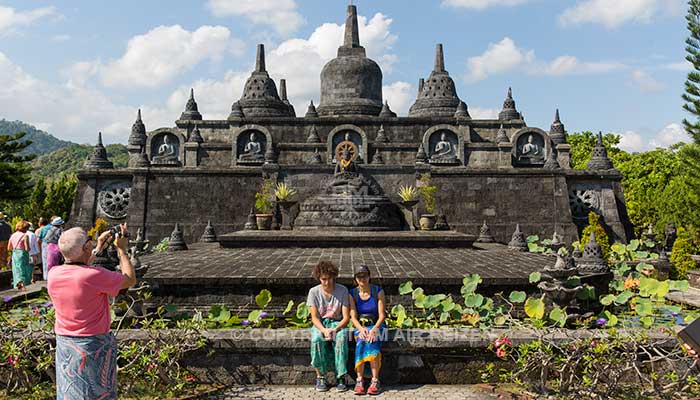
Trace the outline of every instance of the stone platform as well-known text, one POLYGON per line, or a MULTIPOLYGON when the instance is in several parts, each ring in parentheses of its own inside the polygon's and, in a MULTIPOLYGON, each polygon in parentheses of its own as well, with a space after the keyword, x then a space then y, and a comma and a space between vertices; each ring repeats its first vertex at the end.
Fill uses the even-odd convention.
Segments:
POLYGON ((373 282, 382 285, 386 290, 390 305, 407 300, 398 295, 398 285, 410 280, 417 287, 423 287, 426 293, 453 293, 459 297, 463 277, 477 272, 483 279, 480 289, 484 293, 526 289, 529 285, 528 281, 529 273, 555 265, 555 257, 509 250, 506 246, 497 244, 477 244, 473 247, 463 248, 386 247, 377 248, 359 245, 355 247, 253 247, 223 248, 216 244, 199 244, 190 245, 187 251, 155 253, 141 257, 141 263, 150 266, 144 278, 154 284, 153 301, 157 304, 174 304, 185 310, 197 308, 201 310, 220 303, 246 308, 255 303, 253 297, 263 289, 269 289, 273 294, 272 309, 283 308, 289 300, 304 301, 309 288, 319 283, 311 275, 312 267, 321 260, 330 260, 338 265, 340 271, 338 282, 349 286, 353 285, 352 275, 353 267, 362 264, 367 264, 372 272, 373 282))

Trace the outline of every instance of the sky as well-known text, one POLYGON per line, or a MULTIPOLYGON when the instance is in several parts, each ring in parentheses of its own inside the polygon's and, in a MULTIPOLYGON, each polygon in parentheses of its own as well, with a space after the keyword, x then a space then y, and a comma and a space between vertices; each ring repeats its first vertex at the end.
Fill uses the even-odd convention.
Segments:
MULTIPOLYGON (((310 99, 319 104, 320 70, 340 46, 348 0, 234 0, 170 1, 161 0, 121 1, 0 0, 0 118, 28 122, 62 139, 93 144, 100 130, 106 143, 125 143, 139 107, 148 130, 172 126, 183 110, 191 87, 204 119, 226 119, 232 103, 241 97, 243 86, 254 66, 256 44, 265 43, 268 72, 274 80, 286 79, 289 97, 299 116, 304 114, 310 99)), ((459 97, 468 104, 472 118, 495 118, 500 110, 509 85, 527 124, 548 130, 557 108, 568 131, 613 132, 622 136, 621 148, 630 151, 642 151, 690 140, 682 128, 682 92, 690 64, 685 61, 686 0, 355 0, 360 18, 360 39, 367 52, 383 69, 383 96, 400 116, 405 116, 416 97, 418 79, 431 73, 436 43, 444 45, 446 68, 455 81, 459 97)))

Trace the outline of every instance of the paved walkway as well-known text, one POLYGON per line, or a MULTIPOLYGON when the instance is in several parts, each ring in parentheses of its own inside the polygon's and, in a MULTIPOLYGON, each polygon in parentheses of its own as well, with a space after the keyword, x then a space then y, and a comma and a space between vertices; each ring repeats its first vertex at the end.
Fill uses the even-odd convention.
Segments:
POLYGON ((700 289, 695 288, 691 287, 688 291, 684 292, 673 291, 667 294, 666 298, 674 302, 678 303, 692 306, 700 309, 700 289))
POLYGON ((333 388, 327 392, 316 392, 311 386, 243 386, 230 388, 221 394, 208 396, 208 398, 217 400, 240 399, 282 399, 286 400, 323 399, 346 399, 374 397, 379 399, 404 400, 424 399, 459 400, 490 400, 499 398, 478 390, 474 386, 468 385, 402 385, 400 386, 387 386, 379 396, 355 396, 352 390, 342 393, 338 392, 333 388))
POLYGON ((0 291, 0 296, 5 302, 9 302, 22 299, 29 296, 29 298, 37 296, 46 286, 46 281, 37 281, 36 283, 28 285, 25 289, 21 290, 13 289, 9 289, 0 291))

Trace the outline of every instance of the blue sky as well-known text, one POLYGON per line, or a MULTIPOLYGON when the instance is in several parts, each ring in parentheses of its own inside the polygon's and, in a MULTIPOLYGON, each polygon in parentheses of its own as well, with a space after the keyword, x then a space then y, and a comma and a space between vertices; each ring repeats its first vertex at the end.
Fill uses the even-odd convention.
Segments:
MULTIPOLYGON (((205 118, 224 118, 240 93, 253 64, 256 43, 266 44, 268 69, 274 79, 287 78, 289 95, 299 114, 303 114, 310 99, 318 104, 320 68, 336 54, 348 1, 294 0, 119 1, 24 1, 0 1, 0 118, 30 122, 63 139, 93 144, 98 130, 104 132, 105 142, 126 142, 137 108, 142 108, 147 130, 172 125, 184 106, 190 87, 195 87, 195 95, 205 118)), ((493 117, 500 110, 508 85, 513 87, 515 100, 528 125, 548 129, 557 106, 568 131, 593 130, 620 133, 626 149, 639 151, 688 139, 679 125, 683 118, 681 94, 689 66, 684 62, 685 0, 355 0, 360 16, 360 39, 370 55, 384 70, 384 95, 394 110, 404 116, 415 98, 418 78, 430 75, 436 43, 444 43, 447 69, 456 82, 458 94, 469 106, 472 117, 493 117)))

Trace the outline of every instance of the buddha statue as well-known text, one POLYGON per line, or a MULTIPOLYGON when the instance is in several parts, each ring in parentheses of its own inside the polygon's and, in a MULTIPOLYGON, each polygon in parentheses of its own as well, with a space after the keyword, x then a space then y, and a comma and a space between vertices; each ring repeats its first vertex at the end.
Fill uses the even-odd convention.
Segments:
POLYGON ((239 155, 239 160, 246 161, 264 161, 264 155, 262 145, 259 141, 256 140, 255 133, 251 133, 249 138, 249 142, 245 146, 242 154, 239 155))
POLYGON ((533 135, 528 135, 527 142, 522 146, 519 158, 542 159, 544 158, 544 153, 542 147, 538 144, 534 142, 533 135))
POLYGON ((434 151, 429 159, 434 160, 452 160, 456 159, 454 148, 453 144, 447 140, 447 136, 446 133, 442 133, 440 137, 440 141, 436 145, 434 151))
POLYGON ((163 143, 158 147, 156 155, 152 157, 152 163, 174 163, 178 162, 178 155, 175 147, 170 141, 170 135, 165 135, 163 138, 163 143))

